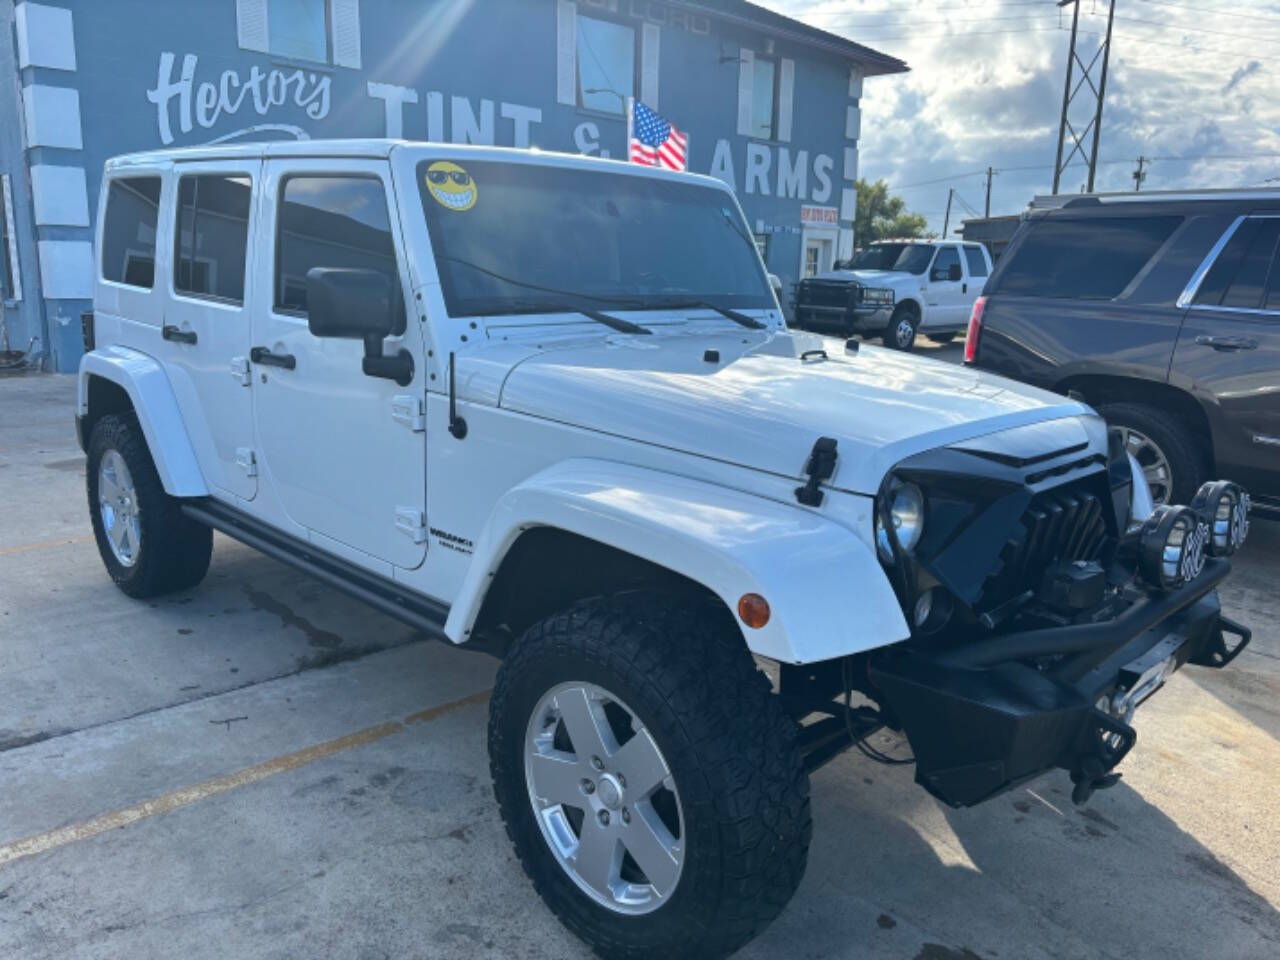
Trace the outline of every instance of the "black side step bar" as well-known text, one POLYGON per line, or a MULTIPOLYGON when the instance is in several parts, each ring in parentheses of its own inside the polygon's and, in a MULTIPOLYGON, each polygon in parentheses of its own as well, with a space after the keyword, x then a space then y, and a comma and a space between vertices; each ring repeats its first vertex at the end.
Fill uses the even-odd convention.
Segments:
POLYGON ((263 553, 311 575, 325 583, 437 639, 446 639, 442 628, 448 615, 448 606, 405 590, 396 584, 338 558, 320 552, 313 545, 267 526, 209 498, 184 502, 181 509, 190 518, 215 529, 263 553))

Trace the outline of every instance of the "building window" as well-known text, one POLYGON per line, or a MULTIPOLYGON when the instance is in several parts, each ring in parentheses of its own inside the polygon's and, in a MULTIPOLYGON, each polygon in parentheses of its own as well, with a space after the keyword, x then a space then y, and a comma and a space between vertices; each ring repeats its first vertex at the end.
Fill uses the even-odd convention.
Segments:
POLYGON ((10 180, 9 175, 0 175, 0 297, 12 301, 21 300, 21 286, 19 277, 10 180))
POLYGON ((238 304, 243 302, 251 189, 251 179, 241 176, 197 175, 182 177, 179 184, 174 267, 174 290, 181 293, 208 297, 238 304))
POLYGON ((328 21, 329 17, 328 0, 267 0, 267 23, 269 52, 281 56, 327 63, 330 58, 328 21))
POLYGON ((768 260, 769 240, 769 235, 766 233, 753 233, 753 239, 760 256, 761 260, 767 264, 768 260))
POLYGON ((763 139, 776 139, 777 98, 777 62, 756 56, 753 63, 752 84, 751 136, 763 139))
POLYGON ((810 278, 816 276, 820 269, 820 249, 816 244, 806 245, 804 253, 803 277, 810 278))
POLYGON ((626 99, 635 95, 636 65, 636 31, 630 27, 608 21, 578 15, 576 22, 577 97, 579 107, 620 115, 625 114, 626 99))
POLYGON ((160 177, 134 177, 111 180, 103 224, 101 271, 105 280, 150 290, 154 283, 156 231, 161 184, 160 177))
MULTIPOLYGON (((370 177, 296 176, 285 179, 278 217, 275 292, 275 309, 304 315, 307 311, 306 274, 313 267, 366 269, 386 274, 394 292, 400 289, 394 243, 391 232, 385 188, 380 180, 370 177)), ((402 303, 398 293, 393 293, 393 303, 402 303)), ((402 316, 397 334, 404 330, 402 316)))

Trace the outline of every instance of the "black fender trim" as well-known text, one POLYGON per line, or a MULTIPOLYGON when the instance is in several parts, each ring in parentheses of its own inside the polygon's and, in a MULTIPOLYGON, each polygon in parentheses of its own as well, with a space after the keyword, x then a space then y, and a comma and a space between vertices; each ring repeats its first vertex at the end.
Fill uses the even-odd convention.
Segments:
POLYGON ((443 628, 449 612, 448 605, 405 589, 400 585, 317 549, 311 544, 277 530, 226 505, 210 499, 184 501, 181 510, 188 517, 223 533, 273 558, 311 575, 325 583, 437 639, 447 640, 443 628))

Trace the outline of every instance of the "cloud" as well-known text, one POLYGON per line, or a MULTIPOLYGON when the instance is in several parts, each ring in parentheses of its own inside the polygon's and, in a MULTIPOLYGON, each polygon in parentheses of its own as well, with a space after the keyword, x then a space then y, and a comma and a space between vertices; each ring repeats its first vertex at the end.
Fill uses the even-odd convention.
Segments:
MULTIPOLYGON (((883 178, 940 233, 949 187, 968 205, 982 210, 987 165, 996 168, 991 201, 992 214, 1018 214, 1036 194, 1051 191, 1071 19, 1048 0, 1043 5, 985 0, 940 6, 935 0, 756 0, 781 12, 905 60, 913 69, 906 75, 868 78, 864 86, 860 174, 870 179, 883 178)), ((1280 63, 1280 4, 1251 4, 1249 17, 1215 17, 1212 35, 1201 29, 1205 15, 1185 5, 1135 3, 1117 11, 1095 190, 1130 190, 1137 157, 1147 157, 1145 189, 1250 185, 1280 174, 1280 98, 1247 95, 1261 86, 1243 81, 1280 63), (1224 86, 1223 61, 1244 63, 1224 86)), ((1080 4, 1080 55, 1088 63, 1106 28, 1106 3, 1080 4)), ((1079 192, 1088 177, 1085 163, 1077 153, 1061 179, 1063 192, 1079 192)), ((1086 95, 1074 103, 1070 119, 1083 132, 1093 115, 1086 95)))
POLYGON ((1223 94, 1229 93, 1233 90, 1246 78, 1256 73, 1261 69, 1262 65, 1259 60, 1251 60, 1246 64, 1236 69, 1227 83, 1222 89, 1223 94))

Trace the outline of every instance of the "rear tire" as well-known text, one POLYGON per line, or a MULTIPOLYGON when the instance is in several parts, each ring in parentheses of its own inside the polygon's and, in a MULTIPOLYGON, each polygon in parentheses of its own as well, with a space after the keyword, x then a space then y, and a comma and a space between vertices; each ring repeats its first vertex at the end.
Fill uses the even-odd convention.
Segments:
POLYGON ((102 417, 93 427, 88 446, 86 477, 88 504, 95 537, 102 560, 114 582, 128 597, 145 598, 194 587, 205 577, 211 557, 213 531, 182 514, 178 501, 164 490, 137 419, 132 413, 102 417))
POLYGON ((919 310, 913 304, 905 303, 898 306, 894 311, 888 324, 882 334, 882 341, 885 346, 898 350, 909 351, 914 344, 920 320, 919 310))
POLYGON ((788 903, 804 873, 811 834, 808 781, 796 743, 796 729, 754 663, 730 614, 717 603, 656 593, 629 593, 583 602, 528 629, 500 668, 491 701, 489 728, 490 765, 500 811, 522 865, 547 905, 568 928, 603 956, 615 958, 710 958, 726 956, 761 932, 788 903), (680 862, 664 896, 652 897, 631 912, 617 891, 632 882, 658 890, 624 832, 642 822, 643 788, 624 780, 621 801, 612 777, 627 767, 622 750, 647 735, 660 761, 649 768, 669 773, 648 806, 650 820, 666 783, 675 800, 666 802, 663 820, 680 825, 663 836, 680 862), (589 869, 574 866, 589 860, 589 846, 611 825, 619 831, 613 854, 617 879, 592 887, 589 869), (604 755, 600 767, 589 766, 592 737, 569 734, 572 696, 581 688, 599 727, 604 755), (545 761, 547 750, 576 764, 563 789, 571 802, 555 803, 555 785, 543 795, 538 770, 527 758, 545 761), (625 828, 617 822, 632 803, 625 828), (616 720, 619 703, 626 722, 616 720))
POLYGON ((1116 402, 1098 405, 1097 409, 1110 426, 1122 430, 1128 451, 1135 456, 1147 477, 1155 503, 1188 504, 1210 473, 1209 458, 1195 440, 1189 429, 1171 412, 1148 404, 1136 402, 1116 402))

